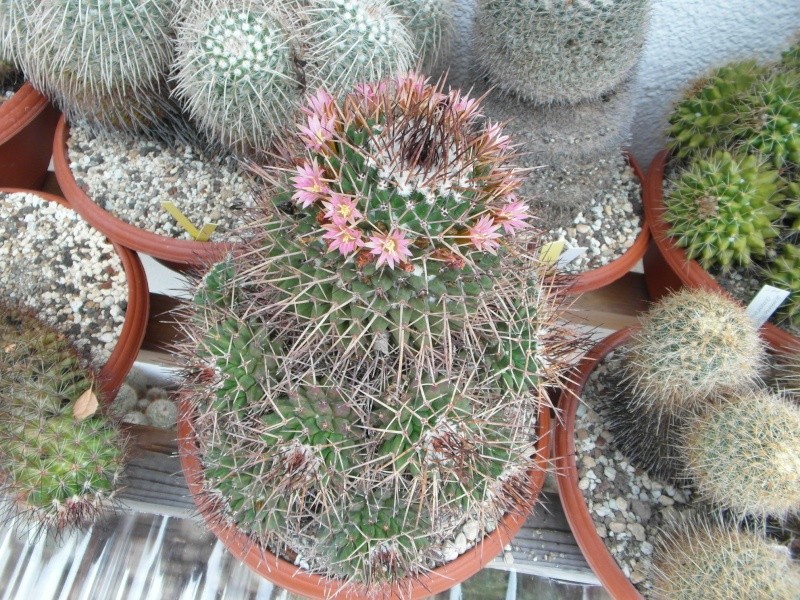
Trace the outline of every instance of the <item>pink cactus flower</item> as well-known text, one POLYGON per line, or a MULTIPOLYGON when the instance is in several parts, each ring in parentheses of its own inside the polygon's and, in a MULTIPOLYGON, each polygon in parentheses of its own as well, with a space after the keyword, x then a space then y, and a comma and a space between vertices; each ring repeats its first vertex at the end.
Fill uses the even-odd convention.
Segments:
POLYGON ((503 135, 501 126, 497 123, 489 123, 489 124, 484 131, 484 140, 483 144, 486 151, 501 151, 506 150, 509 146, 511 141, 509 135, 503 135))
POLYGON ((352 227, 345 223, 329 223, 322 226, 327 232, 323 235, 323 239, 327 240, 329 252, 337 250, 345 257, 360 248, 365 244, 361 238, 362 233, 358 228, 352 227))
POLYGON ((307 97, 307 102, 308 106, 302 109, 308 116, 317 115, 324 119, 331 118, 334 114, 334 98, 323 88, 318 88, 316 93, 307 97))
POLYGON ((357 199, 338 194, 333 194, 328 202, 323 202, 323 206, 325 210, 324 216, 339 225, 346 224, 354 224, 363 216, 357 208, 357 199))
POLYGON ((365 248, 370 248, 372 253, 377 256, 376 267, 380 267, 384 264, 388 264, 389 268, 394 269, 395 265, 403 262, 403 259, 411 256, 411 252, 409 248, 411 241, 406 239, 404 233, 399 230, 395 230, 387 234, 380 234, 371 236, 370 241, 365 244, 365 248))
POLYGON ((385 93, 386 87, 385 82, 380 82, 376 84, 363 82, 356 85, 353 91, 353 96, 356 100, 359 108, 366 116, 370 115, 380 108, 383 94, 385 93))
POLYGON ((306 161, 304 165, 296 167, 297 174, 292 179, 295 192, 291 198, 305 208, 313 204, 319 199, 325 196, 329 191, 323 176, 324 172, 323 168, 313 162, 306 161))
POLYGON ((497 231, 502 225, 495 223, 492 217, 488 215, 484 215, 478 220, 476 224, 469 228, 468 233, 471 243, 480 251, 486 251, 492 254, 496 254, 495 250, 499 247, 499 243, 495 241, 503 235, 497 231))
POLYGON ((469 121, 482 115, 478 110, 479 106, 477 99, 464 95, 463 96, 459 90, 451 90, 449 95, 451 110, 457 115, 467 121, 469 121))
POLYGON ((495 218, 502 226, 506 234, 514 235, 517 230, 525 228, 530 225, 524 221, 532 216, 528 212, 528 205, 523 201, 511 196, 509 201, 498 211, 495 212, 495 218))
POLYGON ((300 135, 308 148, 314 151, 319 152, 323 151, 329 141, 333 139, 335 128, 335 120, 331 117, 329 118, 315 114, 310 114, 307 120, 307 127, 300 126, 300 135))

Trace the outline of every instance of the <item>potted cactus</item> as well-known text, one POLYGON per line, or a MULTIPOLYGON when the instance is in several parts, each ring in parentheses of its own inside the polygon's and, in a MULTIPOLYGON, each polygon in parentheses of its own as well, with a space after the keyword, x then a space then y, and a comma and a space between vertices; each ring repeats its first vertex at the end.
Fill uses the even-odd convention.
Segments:
POLYGON ((259 573, 303 595, 423 597, 447 588, 482 568, 521 526, 543 482, 548 440, 548 403, 544 387, 555 380, 558 358, 552 296, 535 255, 536 237, 525 202, 514 196, 519 182, 510 160, 514 150, 497 124, 478 124, 478 102, 455 91, 447 94, 415 74, 376 84, 364 84, 339 100, 322 91, 309 99, 305 123, 289 144, 300 151, 287 167, 261 171, 274 191, 263 196, 248 247, 212 267, 200 283, 185 323, 191 342, 182 351, 193 379, 184 389, 179 431, 181 461, 202 515, 231 550, 259 573))
POLYGON ((635 64, 645 37, 649 7, 648 0, 623 0, 611 2, 575 2, 560 0, 553 2, 479 0, 474 18, 474 38, 467 52, 473 63, 467 74, 460 74, 459 83, 485 95, 484 112, 488 117, 507 123, 524 154, 522 165, 530 169, 523 182, 523 194, 533 199, 548 231, 547 238, 587 249, 583 255, 561 268, 576 276, 573 289, 576 294, 601 287, 626 274, 643 255, 648 237, 641 210, 641 173, 633 160, 626 159, 622 149, 629 139, 633 114, 631 84, 635 64))
POLYGON ((0 488, 7 514, 15 518, 16 525, 37 533, 52 531, 59 533, 72 528, 89 526, 112 504, 119 486, 126 448, 125 437, 113 422, 97 411, 97 396, 108 398, 108 390, 96 373, 85 367, 77 352, 62 335, 32 316, 26 310, 0 303, 0 386, 3 402, 0 412, 0 488))
MULTIPOLYGON (((763 530, 771 519, 783 520, 800 509, 800 409, 780 391, 760 387, 767 360, 766 348, 742 307, 720 294, 700 290, 685 290, 663 299, 641 319, 641 328, 618 331, 593 349, 582 361, 570 386, 562 395, 559 406, 564 412, 564 421, 556 430, 556 464, 565 474, 557 480, 569 523, 586 558, 608 590, 617 597, 671 598, 675 587, 710 576, 703 561, 681 564, 688 547, 702 554, 725 553, 724 565, 745 548, 755 545, 765 549, 751 565, 754 577, 765 577, 778 568, 787 580, 797 576, 797 566, 776 554, 763 539, 757 543, 751 535, 734 531, 739 523, 755 524, 763 530), (720 523, 711 529, 709 518, 720 523)), ((696 591, 700 598, 749 597, 749 579, 719 579, 696 591)), ((791 598, 798 588, 790 586, 770 597, 791 598)))
POLYGON ((771 340, 787 348, 797 343, 798 299, 795 265, 797 261, 797 220, 800 185, 797 178, 800 140, 794 125, 800 118, 800 74, 791 62, 792 51, 787 51, 779 64, 761 65, 749 60, 726 65, 694 84, 677 106, 670 120, 669 164, 667 151, 657 154, 649 170, 644 205, 656 243, 645 259, 646 282, 654 298, 682 285, 726 291, 747 304, 762 285, 769 284, 791 293, 772 321, 764 327, 771 340))

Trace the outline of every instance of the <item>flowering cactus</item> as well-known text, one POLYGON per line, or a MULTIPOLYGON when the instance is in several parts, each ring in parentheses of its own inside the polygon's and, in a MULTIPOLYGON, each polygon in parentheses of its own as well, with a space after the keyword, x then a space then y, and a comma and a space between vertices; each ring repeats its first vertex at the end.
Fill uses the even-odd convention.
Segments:
POLYGON ((542 387, 552 381, 558 358, 543 335, 554 330, 550 297, 536 253, 536 238, 527 204, 515 194, 519 184, 511 143, 496 123, 479 124, 478 103, 456 91, 447 93, 411 74, 390 82, 361 85, 339 100, 322 90, 310 97, 296 139, 287 143, 301 152, 282 168, 261 172, 273 189, 263 198, 263 213, 250 230, 251 247, 212 268, 199 285, 190 319, 191 340, 184 357, 197 375, 186 391, 194 404, 208 497, 227 519, 272 548, 297 551, 312 571, 364 586, 364 595, 378 595, 382 587, 451 559, 449 548, 467 520, 477 520, 485 533, 506 511, 525 511, 532 505, 529 489, 536 467, 533 428, 538 407, 547 400, 542 387))

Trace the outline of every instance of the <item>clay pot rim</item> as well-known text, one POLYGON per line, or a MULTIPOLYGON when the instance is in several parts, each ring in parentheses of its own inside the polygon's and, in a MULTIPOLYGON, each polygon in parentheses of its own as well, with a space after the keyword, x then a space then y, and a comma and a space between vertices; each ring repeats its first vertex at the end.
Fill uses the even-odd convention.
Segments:
POLYGON ((67 144, 69 137, 69 126, 63 114, 60 116, 55 134, 53 145, 53 164, 57 180, 68 202, 84 219, 114 242, 133 250, 166 261, 175 267, 203 267, 220 260, 231 247, 231 244, 216 242, 202 242, 173 238, 141 229, 114 216, 94 202, 81 188, 76 181, 71 171, 67 144))
MULTIPOLYGON (((653 240, 659 252, 668 266, 685 286, 720 293, 740 304, 742 303, 725 290, 697 261, 688 259, 685 251, 677 246, 668 232, 669 228, 663 216, 665 209, 663 201, 663 180, 667 162, 670 154, 669 150, 665 149, 656 154, 649 165, 645 183, 643 203, 653 240)), ((763 335, 772 346, 784 349, 800 348, 800 338, 771 323, 765 323, 761 329, 763 335)))
MULTIPOLYGON (((642 217, 641 230, 631 247, 619 257, 610 263, 577 275, 567 290, 570 295, 576 295, 600 289, 618 280, 628 273, 644 255, 650 239, 650 231, 647 213, 643 212, 642 217)), ((626 151, 624 155, 640 183, 640 194, 643 207, 645 200, 645 191, 647 179, 636 159, 626 151)))
POLYGON ((576 410, 586 383, 597 364, 611 352, 628 342, 638 327, 628 327, 609 335, 594 346, 581 360, 572 372, 567 386, 561 393, 557 404, 562 416, 555 424, 554 443, 554 461, 560 501, 571 530, 586 560, 606 590, 617 600, 641 600, 642 596, 625 575, 599 536, 583 495, 578 486, 578 476, 574 435, 576 410))
MULTIPOLYGON (((104 403, 111 403, 137 357, 144 338, 149 314, 149 289, 144 269, 138 256, 132 251, 116 243, 111 242, 120 259, 126 278, 128 290, 124 322, 116 344, 107 362, 98 372, 98 384, 101 388, 104 403)), ((32 194, 49 201, 55 202, 68 209, 74 210, 65 199, 50 193, 16 188, 0 188, 0 193, 19 193, 32 194)))
POLYGON ((27 80, 9 99, 0 106, 0 144, 4 144, 20 132, 50 106, 49 100, 34 88, 27 80))
MULTIPOLYGON (((194 411, 190 400, 184 397, 179 403, 178 430, 178 447, 181 466, 191 494, 206 524, 223 543, 229 551, 261 576, 292 592, 313 598, 357 599, 365 597, 356 586, 342 587, 338 581, 303 571, 293 564, 260 547, 245 533, 211 513, 209 507, 200 499, 204 496, 202 470, 193 423, 194 411)), ((499 554, 524 525, 528 515, 507 513, 498 524, 497 528, 473 547, 454 560, 410 581, 410 590, 404 586, 402 595, 395 587, 379 591, 380 598, 423 598, 444 591, 475 574, 499 554)), ((552 430, 549 404, 542 401, 537 419, 537 469, 533 476, 531 491, 535 502, 541 492, 550 460, 552 430)))

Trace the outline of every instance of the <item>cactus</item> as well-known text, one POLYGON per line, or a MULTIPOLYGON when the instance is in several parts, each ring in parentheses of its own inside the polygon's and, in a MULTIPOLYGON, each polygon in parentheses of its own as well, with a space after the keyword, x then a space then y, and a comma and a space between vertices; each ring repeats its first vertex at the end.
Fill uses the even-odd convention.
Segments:
POLYGON ((173 53, 174 21, 187 0, 44 0, 32 4, 26 15, 29 26, 20 51, 20 65, 33 85, 53 99, 70 120, 85 119, 93 126, 147 132, 174 110, 166 99, 168 92, 165 83, 173 53))
POLYGON ((664 298, 640 319, 641 328, 633 334, 630 343, 625 346, 624 375, 634 406, 644 406, 656 412, 677 415, 703 408, 710 396, 746 389, 758 381, 765 359, 765 350, 754 323, 739 304, 719 294, 698 289, 680 291, 664 298))
POLYGON ((214 266, 200 282, 186 322, 190 341, 183 354, 194 377, 186 392, 194 401, 207 498, 228 520, 271 548, 299 553, 312 571, 362 586, 365 596, 443 562, 444 550, 467 520, 496 521, 509 511, 524 512, 531 508, 530 485, 537 466, 533 432, 537 411, 559 362, 543 335, 554 335, 550 291, 544 284, 526 204, 514 195, 519 183, 510 160, 513 150, 497 124, 478 124, 478 103, 454 91, 447 95, 414 74, 378 84, 363 84, 338 100, 322 90, 307 100, 306 123, 286 146, 303 152, 285 165, 261 172, 274 192, 262 198, 261 213, 247 236, 253 245, 214 266))
POLYGON ((716 265, 726 271, 735 263, 744 266, 751 266, 753 257, 765 257, 768 243, 779 234, 775 222, 783 215, 780 206, 782 197, 778 173, 767 168, 757 157, 750 155, 734 155, 720 151, 707 158, 697 158, 681 173, 666 196, 664 217, 670 226, 669 232, 679 246, 686 248, 688 257, 697 260, 705 269, 716 265))
POLYGON ((780 254, 767 267, 767 283, 791 292, 779 313, 793 325, 800 324, 800 247, 794 244, 788 243, 782 247, 780 254))
POLYGON ((120 477, 124 452, 124 442, 119 431, 99 414, 80 420, 73 416, 73 404, 92 384, 92 374, 82 368, 76 354, 61 336, 28 315, 15 309, 0 307, 0 347, 2 351, 0 365, 0 393, 4 399, 0 414, 0 455, 2 459, 2 487, 12 510, 36 525, 40 531, 47 529, 61 530, 89 525, 113 499, 120 477))
POLYGON ((301 74, 297 65, 299 46, 289 15, 275 3, 261 3, 250 0, 229 0, 204 6, 178 28, 177 55, 174 69, 175 95, 197 123, 212 139, 241 152, 269 149, 272 140, 290 121, 299 106, 301 95, 301 74))
POLYGON ((736 107, 739 101, 758 80, 766 74, 767 70, 754 61, 748 60, 729 64, 715 70, 709 75, 694 82, 683 98, 679 101, 670 117, 670 126, 667 132, 669 137, 668 146, 673 153, 680 158, 690 157, 707 150, 726 148, 733 139, 737 116, 736 107))
POLYGON ((412 67, 415 61, 411 36, 401 17, 392 10, 386 0, 307 0, 297 9, 304 24, 300 33, 304 40, 304 48, 302 59, 305 65, 305 79, 309 90, 323 88, 337 96, 350 91, 360 82, 390 78, 406 72, 412 67))
POLYGON ((733 598, 746 598, 754 600, 795 600, 800 580, 800 573, 784 549, 777 549, 762 537, 750 532, 736 530, 705 518, 694 518, 673 524, 663 533, 654 553, 652 597, 658 600, 723 600, 733 598))
POLYGON ((779 169, 787 165, 800 165, 800 73, 778 73, 756 83, 735 107, 738 112, 734 134, 741 142, 743 150, 749 153, 758 153, 779 169))
POLYGON ((574 104, 582 101, 599 98, 629 77, 643 43, 649 5, 646 0, 589 0, 582 2, 567 0, 544 1, 536 0, 479 0, 475 26, 477 59, 492 83, 503 91, 540 104, 563 103, 574 104))
POLYGON ((717 405, 708 406, 703 415, 688 423, 682 446, 686 457, 687 472, 700 493, 716 505, 729 509, 740 515, 771 516, 783 517, 800 508, 800 410, 779 396, 762 390, 757 390, 730 397, 717 405))
POLYGON ((33 0, 1 0, 0 5, 0 62, 14 64, 18 61, 19 46, 25 35, 26 27, 26 13, 33 5, 33 0))
POLYGON ((797 41, 789 48, 782 53, 779 69, 785 71, 800 73, 800 41, 797 41))
POLYGON ((390 5, 393 10, 402 17, 403 21, 412 37, 414 50, 423 68, 430 68, 436 64, 439 58, 447 53, 454 33, 454 8, 453 0, 390 0, 390 5))

